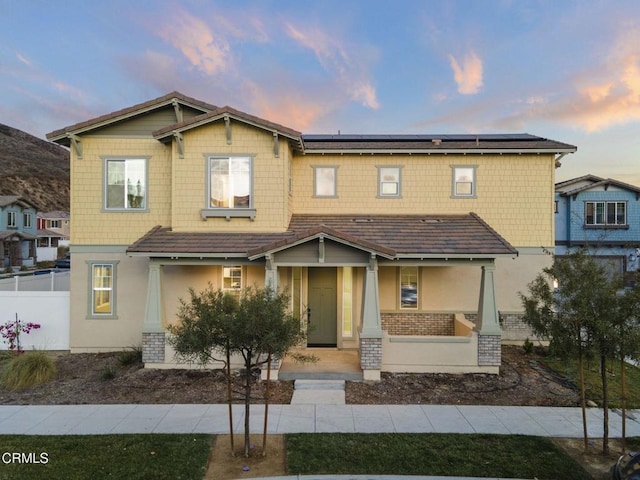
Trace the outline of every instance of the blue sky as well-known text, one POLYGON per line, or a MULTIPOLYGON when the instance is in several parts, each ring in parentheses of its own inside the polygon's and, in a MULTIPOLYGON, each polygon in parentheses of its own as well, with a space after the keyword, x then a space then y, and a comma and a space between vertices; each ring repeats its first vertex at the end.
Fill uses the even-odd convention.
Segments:
POLYGON ((589 173, 640 185, 640 4, 639 0, 460 0, 456 1, 418 0, 217 1, 123 0, 96 1, 54 0, 0 0, 0 122, 43 138, 47 132, 175 91, 221 106, 227 105, 307 133, 530 133, 577 145, 578 152, 565 158, 557 174, 558 181, 589 173))

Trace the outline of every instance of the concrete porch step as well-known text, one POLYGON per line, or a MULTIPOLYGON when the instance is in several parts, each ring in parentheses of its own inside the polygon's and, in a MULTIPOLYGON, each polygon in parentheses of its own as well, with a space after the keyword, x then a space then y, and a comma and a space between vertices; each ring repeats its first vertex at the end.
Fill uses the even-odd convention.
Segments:
POLYGON ((294 392, 291 400, 291 404, 345 404, 345 380, 301 380, 299 379, 294 381, 294 392))
POLYGON ((316 381, 333 380, 346 380, 359 381, 363 380, 363 376, 361 372, 324 372, 304 371, 284 372, 281 370, 278 375, 279 380, 295 380, 293 381, 302 380, 316 381))

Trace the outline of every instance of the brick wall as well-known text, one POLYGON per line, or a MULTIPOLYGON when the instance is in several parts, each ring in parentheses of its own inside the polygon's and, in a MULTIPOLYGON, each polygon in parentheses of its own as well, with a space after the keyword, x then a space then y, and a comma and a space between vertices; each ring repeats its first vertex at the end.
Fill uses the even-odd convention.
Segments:
POLYGON ((407 312, 395 312, 393 313, 381 313, 382 329, 386 331, 390 335, 421 335, 426 336, 430 335, 449 336, 454 336, 454 315, 450 313, 407 312))
POLYGON ((499 366, 501 363, 501 335, 478 335, 478 366, 499 366))
POLYGON ((360 338, 360 358, 361 368, 364 370, 380 370, 382 362, 382 338, 360 338))
POLYGON ((142 333, 142 359, 143 363, 162 363, 165 359, 165 333, 161 332, 162 333, 142 333))
POLYGON ((507 341, 523 341, 527 339, 533 340, 536 338, 529 326, 524 323, 522 313, 500 313, 500 321, 503 332, 502 340, 507 341))

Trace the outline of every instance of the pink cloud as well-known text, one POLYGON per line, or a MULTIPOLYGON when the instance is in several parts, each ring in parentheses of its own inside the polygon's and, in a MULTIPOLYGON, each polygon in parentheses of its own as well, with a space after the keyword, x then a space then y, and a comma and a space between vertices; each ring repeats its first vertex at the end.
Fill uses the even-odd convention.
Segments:
POLYGON ((461 65, 456 58, 449 54, 450 65, 454 74, 454 79, 458 87, 458 93, 465 95, 477 94, 483 84, 483 66, 482 61, 478 56, 472 51, 464 55, 461 65))

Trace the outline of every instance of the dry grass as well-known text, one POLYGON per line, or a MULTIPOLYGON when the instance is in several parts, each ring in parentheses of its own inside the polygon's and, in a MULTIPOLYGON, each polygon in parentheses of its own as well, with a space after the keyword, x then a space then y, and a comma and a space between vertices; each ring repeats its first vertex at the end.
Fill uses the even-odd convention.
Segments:
POLYGON ((55 378, 56 372, 56 367, 54 361, 47 353, 39 351, 32 351, 16 356, 10 360, 3 375, 2 382, 5 388, 15 391, 21 390, 45 383, 55 378))

